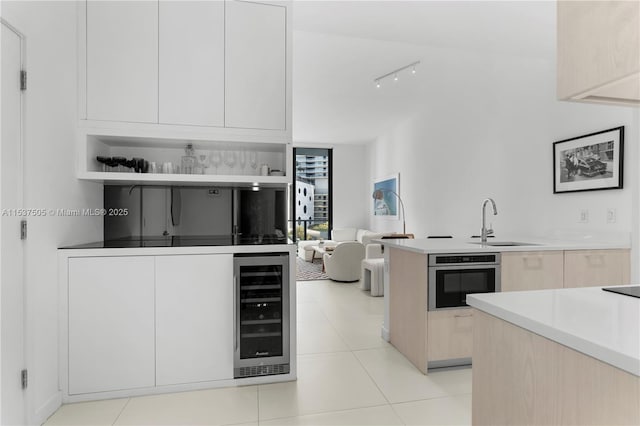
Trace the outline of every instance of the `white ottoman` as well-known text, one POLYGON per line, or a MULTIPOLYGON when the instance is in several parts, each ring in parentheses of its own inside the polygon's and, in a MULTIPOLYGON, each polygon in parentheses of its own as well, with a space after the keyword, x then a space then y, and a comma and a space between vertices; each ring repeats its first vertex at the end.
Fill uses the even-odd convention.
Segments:
POLYGON ((364 290, 370 290, 372 296, 384 296, 384 259, 380 258, 375 259, 364 259, 362 262, 362 278, 360 284, 360 288, 364 290))

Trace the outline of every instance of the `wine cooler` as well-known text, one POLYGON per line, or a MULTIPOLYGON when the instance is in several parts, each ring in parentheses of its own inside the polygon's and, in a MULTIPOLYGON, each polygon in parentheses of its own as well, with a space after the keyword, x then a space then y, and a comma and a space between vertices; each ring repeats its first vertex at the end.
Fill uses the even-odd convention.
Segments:
POLYGON ((258 255, 238 254, 234 256, 235 302, 235 332, 234 377, 238 378, 289 373, 289 258, 288 254, 276 253, 269 255, 262 254, 258 255))

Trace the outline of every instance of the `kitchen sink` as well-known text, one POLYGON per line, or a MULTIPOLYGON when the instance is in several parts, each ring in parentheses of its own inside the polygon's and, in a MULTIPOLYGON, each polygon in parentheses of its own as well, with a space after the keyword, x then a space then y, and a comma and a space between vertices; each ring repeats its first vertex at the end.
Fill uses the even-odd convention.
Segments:
POLYGON ((489 241, 485 243, 479 242, 472 242, 472 244, 479 244, 487 246, 505 247, 510 246, 535 246, 540 244, 522 242, 504 241, 489 241))

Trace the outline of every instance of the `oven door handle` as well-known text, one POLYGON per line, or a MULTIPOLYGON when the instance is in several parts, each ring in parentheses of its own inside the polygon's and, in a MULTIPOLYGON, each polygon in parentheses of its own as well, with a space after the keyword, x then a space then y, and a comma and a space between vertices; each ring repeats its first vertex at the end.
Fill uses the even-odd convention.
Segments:
POLYGON ((455 270, 478 269, 496 269, 500 268, 500 263, 492 263, 488 264, 472 264, 450 265, 446 265, 431 266, 427 267, 431 270, 455 270))

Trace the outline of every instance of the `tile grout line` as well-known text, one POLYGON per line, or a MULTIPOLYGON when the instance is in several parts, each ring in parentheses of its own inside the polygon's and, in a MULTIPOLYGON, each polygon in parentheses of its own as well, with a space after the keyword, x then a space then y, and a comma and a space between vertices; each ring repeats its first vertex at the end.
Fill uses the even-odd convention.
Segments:
POLYGON ((367 409, 369 408, 384 407, 391 404, 377 404, 373 405, 369 405, 358 407, 349 408, 334 410, 329 410, 325 411, 323 410, 315 412, 304 414, 300 414, 293 416, 278 417, 266 419, 261 420, 265 422, 270 422, 278 420, 289 419, 294 419, 303 417, 307 417, 317 415, 324 415, 328 414, 349 412, 351 411, 367 409))
POLYGON ((127 400, 123 407, 118 414, 115 420, 113 421, 112 426, 114 426, 117 422, 128 405, 131 400, 131 398, 127 398, 127 400))
MULTIPOLYGON (((348 349, 348 351, 352 352, 355 350, 348 344, 347 340, 334 324, 334 323, 325 311, 321 303, 314 297, 314 299, 321 311, 323 315, 327 320, 327 321, 338 336, 348 349)), ((332 281, 330 280, 322 280, 325 281, 332 281)), ((364 350, 362 349, 354 349, 357 350, 364 350)), ((335 353, 333 352, 328 352, 331 353, 335 353)))
POLYGON ((378 384, 367 369, 362 362, 354 352, 352 350, 352 354, 357 361, 361 366, 367 375, 374 384, 378 390, 387 402, 388 405, 392 405, 392 404, 387 397, 378 384))

